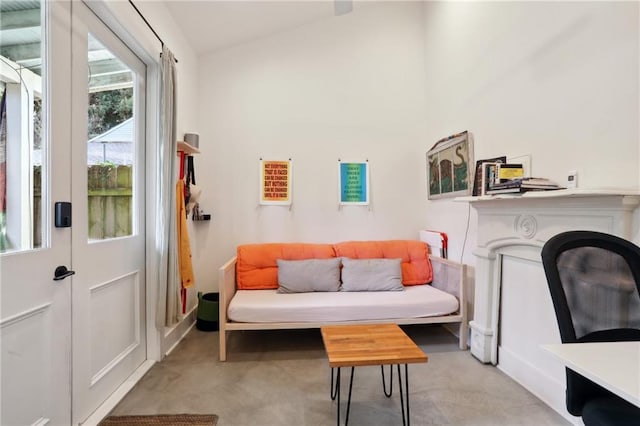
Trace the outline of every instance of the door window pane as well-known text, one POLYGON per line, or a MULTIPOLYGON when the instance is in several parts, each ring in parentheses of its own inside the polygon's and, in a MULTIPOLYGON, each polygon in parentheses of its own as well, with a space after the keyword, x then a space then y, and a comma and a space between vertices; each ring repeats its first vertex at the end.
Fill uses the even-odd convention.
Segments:
POLYGON ((89 240, 100 240, 133 235, 133 192, 135 149, 134 86, 134 73, 99 41, 90 34, 88 46, 89 76, 88 130, 87 148, 89 240))
POLYGON ((2 21, 0 28, 0 161, 0 253, 42 247, 44 239, 43 214, 41 207, 45 196, 42 183, 47 170, 44 160, 48 142, 43 136, 42 122, 44 103, 42 74, 44 66, 42 53, 43 28, 40 1, 9 1, 0 2, 2 21))

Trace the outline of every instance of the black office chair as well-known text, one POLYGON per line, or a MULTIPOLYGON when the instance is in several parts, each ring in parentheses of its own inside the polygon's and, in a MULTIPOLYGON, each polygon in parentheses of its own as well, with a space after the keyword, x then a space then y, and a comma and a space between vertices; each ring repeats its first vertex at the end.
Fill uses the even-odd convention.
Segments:
MULTIPOLYGON (((558 323, 562 342, 569 343, 623 341, 640 341, 640 248, 626 240, 607 234, 589 231, 569 231, 557 235, 548 240, 542 250, 542 260, 558 323)), ((566 399, 567 409, 573 416, 582 416, 585 425, 640 425, 640 408, 622 399, 567 367, 566 372, 566 399)), ((602 362, 615 362, 615 360, 602 360, 602 362)))

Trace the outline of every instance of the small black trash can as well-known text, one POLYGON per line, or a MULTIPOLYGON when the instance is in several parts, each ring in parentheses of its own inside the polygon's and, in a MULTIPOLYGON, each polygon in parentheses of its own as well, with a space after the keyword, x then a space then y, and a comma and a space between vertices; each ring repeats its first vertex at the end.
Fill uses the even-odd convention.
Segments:
POLYGON ((202 292, 198 292, 198 305, 196 326, 198 330, 205 331, 219 331, 219 293, 207 293, 203 295, 202 292))

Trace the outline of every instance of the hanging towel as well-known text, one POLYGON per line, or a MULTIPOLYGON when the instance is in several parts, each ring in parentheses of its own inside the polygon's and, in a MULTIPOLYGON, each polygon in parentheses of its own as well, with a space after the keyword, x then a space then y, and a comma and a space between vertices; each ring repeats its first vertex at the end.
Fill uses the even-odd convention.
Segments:
POLYGON ((176 190, 176 214, 178 250, 178 262, 182 289, 193 286, 194 282, 190 244, 187 226, 187 219, 185 207, 184 190, 185 184, 182 179, 178 179, 176 190))

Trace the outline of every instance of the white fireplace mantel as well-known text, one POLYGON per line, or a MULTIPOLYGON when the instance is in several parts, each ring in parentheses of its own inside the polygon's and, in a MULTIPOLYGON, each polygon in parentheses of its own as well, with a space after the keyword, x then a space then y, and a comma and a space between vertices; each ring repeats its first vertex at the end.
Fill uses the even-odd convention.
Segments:
POLYGON ((567 230, 592 230, 608 233, 632 240, 632 235, 638 224, 634 224, 634 212, 640 204, 640 190, 594 190, 576 189, 526 193, 521 196, 463 197, 456 200, 470 202, 477 212, 478 218, 475 276, 474 319, 470 322, 471 334, 471 353, 482 362, 494 364, 569 419, 564 404, 564 368, 541 349, 540 344, 560 343, 558 328, 540 257, 541 248, 550 237, 567 230))

